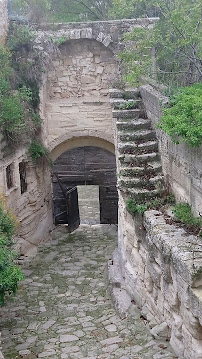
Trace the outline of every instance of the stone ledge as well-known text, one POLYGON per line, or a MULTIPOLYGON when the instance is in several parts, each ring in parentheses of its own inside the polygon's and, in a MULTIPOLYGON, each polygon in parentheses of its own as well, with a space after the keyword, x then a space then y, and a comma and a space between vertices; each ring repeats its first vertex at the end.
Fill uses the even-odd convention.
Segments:
POLYGON ((162 254, 164 259, 169 258, 176 272, 193 288, 197 288, 202 286, 202 242, 201 238, 187 233, 184 229, 171 224, 167 224, 165 219, 161 212, 154 210, 145 212, 144 219, 144 225, 147 231, 146 241, 151 249, 154 244, 162 254))

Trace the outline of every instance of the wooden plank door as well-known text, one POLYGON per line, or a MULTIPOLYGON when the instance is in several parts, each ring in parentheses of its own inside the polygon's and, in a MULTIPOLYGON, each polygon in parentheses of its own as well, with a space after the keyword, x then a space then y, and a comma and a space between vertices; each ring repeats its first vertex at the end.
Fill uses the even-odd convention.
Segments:
POLYGON ((77 187, 75 187, 70 189, 66 192, 66 196, 67 214, 68 229, 69 233, 70 233, 77 229, 79 227, 80 223, 79 209, 78 200, 78 192, 77 187))
POLYGON ((116 186, 100 186, 99 189, 100 210, 100 223, 103 224, 117 224, 118 222, 118 194, 116 186))

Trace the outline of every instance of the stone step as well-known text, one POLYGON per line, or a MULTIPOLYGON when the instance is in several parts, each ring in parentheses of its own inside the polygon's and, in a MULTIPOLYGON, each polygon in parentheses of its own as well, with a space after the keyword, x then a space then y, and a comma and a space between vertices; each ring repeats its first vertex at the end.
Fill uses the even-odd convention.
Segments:
POLYGON ((135 109, 142 108, 142 100, 140 99, 131 99, 127 100, 121 99, 110 99, 110 102, 113 108, 116 109, 120 110, 127 109, 135 109), (131 106, 133 107, 130 107, 131 106))
POLYGON ((152 151, 152 152, 158 150, 158 144, 157 140, 150 141, 139 143, 131 142, 121 143, 118 145, 118 149, 120 154, 126 153, 130 154, 141 153, 147 151, 148 153, 152 151))
POLYGON ((139 167, 122 167, 120 170, 120 174, 121 176, 134 177, 140 177, 146 175, 144 174, 149 174, 153 175, 158 173, 161 172, 162 168, 161 162, 150 162, 145 165, 147 166, 139 167))
POLYGON ((152 189, 150 190, 146 189, 130 188, 125 189, 121 189, 124 190, 122 191, 126 193, 138 203, 139 203, 153 199, 160 196, 160 191, 156 189, 152 189))
POLYGON ((151 121, 147 119, 137 119, 135 120, 119 121, 118 120, 116 124, 118 129, 118 130, 122 130, 135 131, 142 129, 151 129, 151 121))
POLYGON ((131 141, 144 140, 144 142, 148 140, 156 140, 156 136, 155 131, 151 130, 140 130, 133 133, 130 132, 124 133, 120 131, 118 131, 118 137, 120 141, 127 142, 131 141))
POLYGON ((121 98, 127 100, 125 99, 130 99, 141 98, 140 92, 138 88, 128 88, 124 90, 118 89, 109 89, 109 92, 110 98, 114 98, 119 99, 121 98))
POLYGON ((145 110, 139 109, 132 109, 128 110, 113 110, 112 112, 113 118, 122 119, 132 119, 141 118, 139 117, 145 118, 146 116, 145 110))
POLYGON ((162 175, 156 175, 158 176, 150 177, 151 178, 144 177, 140 178, 136 177, 136 178, 125 177, 121 177, 118 181, 118 187, 136 188, 140 188, 143 189, 143 188, 152 190, 154 189, 163 182, 164 179, 162 175))
POLYGON ((153 153, 146 153, 138 155, 124 154, 120 155, 119 157, 119 161, 122 163, 130 165, 139 164, 145 165, 145 163, 153 161, 158 161, 160 158, 159 153, 155 152, 151 152, 153 153))

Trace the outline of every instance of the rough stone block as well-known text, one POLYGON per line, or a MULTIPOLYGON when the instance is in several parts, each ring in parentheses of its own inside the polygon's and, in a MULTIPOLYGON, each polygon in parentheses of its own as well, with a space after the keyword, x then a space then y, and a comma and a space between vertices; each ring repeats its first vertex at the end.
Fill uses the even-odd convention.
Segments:
POLYGON ((147 259, 147 263, 146 265, 147 269, 151 276, 153 281, 157 286, 158 287, 160 287, 161 275, 162 274, 160 266, 156 263, 152 263, 148 260, 147 259))
POLYGON ((114 288, 112 292, 112 300, 116 309, 119 314, 121 318, 125 318, 127 316, 129 309, 131 306, 131 298, 125 290, 121 288, 114 288))
POLYGON ((174 334, 175 333, 171 333, 171 335, 170 344, 176 354, 179 358, 184 358, 184 351, 185 351, 183 342, 182 340, 177 338, 174 334))
POLYGON ((198 340, 202 340, 202 327, 200 323, 198 318, 194 317, 191 311, 186 308, 186 307, 182 305, 181 308, 181 310, 183 321, 184 324, 189 331, 190 333, 193 337, 194 338, 198 340))
POLYGON ((169 331, 170 333, 168 326, 166 322, 161 323, 160 325, 156 325, 156 326, 152 328, 151 333, 155 338, 169 338, 169 331))

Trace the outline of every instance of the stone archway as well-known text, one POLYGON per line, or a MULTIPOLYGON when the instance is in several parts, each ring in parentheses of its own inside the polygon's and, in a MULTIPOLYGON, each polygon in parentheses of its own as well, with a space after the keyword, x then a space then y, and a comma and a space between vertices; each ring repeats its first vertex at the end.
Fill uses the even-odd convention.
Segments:
POLYGON ((69 190, 79 185, 95 185, 99 186, 100 216, 100 224, 113 224, 118 222, 118 196, 116 186, 116 166, 115 155, 111 152, 102 148, 94 146, 83 146, 70 149, 61 154, 54 162, 53 171, 53 201, 55 224, 62 224, 69 223, 71 220, 70 216, 75 215, 77 210, 75 201, 77 201, 76 194, 71 192, 74 197, 70 204, 73 208, 67 208, 67 201, 65 195, 69 190))

